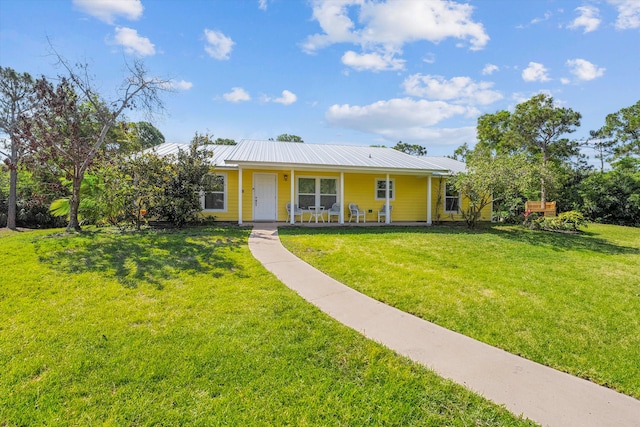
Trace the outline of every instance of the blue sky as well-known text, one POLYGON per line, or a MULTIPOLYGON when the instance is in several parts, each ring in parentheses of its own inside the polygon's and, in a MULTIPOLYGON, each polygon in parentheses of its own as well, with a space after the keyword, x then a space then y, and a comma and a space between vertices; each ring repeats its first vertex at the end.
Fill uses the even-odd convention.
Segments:
MULTIPOLYGON (((412 0, 378 1, 356 0, 301 1, 287 0, 1 0, 0 5, 0 65, 36 75, 54 76, 62 71, 56 68, 47 40, 69 61, 88 61, 98 88, 107 99, 123 78, 125 62, 139 56, 154 75, 171 79, 175 90, 164 97, 166 113, 154 122, 170 142, 188 142, 196 131, 213 133, 216 137, 266 139, 284 133, 300 135, 308 143, 383 144, 391 146, 400 140, 426 146, 430 155, 447 155, 464 142, 474 145, 477 116, 511 108, 541 91, 552 95, 558 104, 583 113, 582 127, 573 135, 579 139, 603 124, 605 116, 640 100, 640 0, 485 0, 479 1, 412 0)), ((133 112, 127 118, 139 120, 133 112)))

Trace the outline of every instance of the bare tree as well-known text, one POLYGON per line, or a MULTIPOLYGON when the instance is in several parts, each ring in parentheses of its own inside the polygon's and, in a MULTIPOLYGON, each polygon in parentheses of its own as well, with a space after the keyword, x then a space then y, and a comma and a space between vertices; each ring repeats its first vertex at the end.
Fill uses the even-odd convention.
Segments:
POLYGON ((20 116, 26 115, 33 106, 31 96, 34 91, 34 79, 27 73, 19 73, 11 68, 0 67, 0 129, 7 137, 0 148, 0 155, 5 157, 4 162, 10 173, 10 180, 7 219, 7 228, 16 230, 17 177, 17 170, 23 150, 16 132, 20 116))
POLYGON ((138 109, 150 114, 161 109, 163 105, 159 94, 170 87, 169 81, 149 76, 142 62, 136 59, 128 68, 128 74, 119 88, 114 100, 104 101, 94 89, 93 79, 89 76, 87 64, 79 64, 71 67, 66 60, 56 53, 59 62, 69 75, 60 78, 60 82, 55 86, 44 78, 37 80, 35 97, 38 101, 35 113, 29 118, 24 118, 19 129, 21 138, 28 143, 35 159, 41 163, 53 163, 63 172, 72 184, 72 193, 70 199, 70 219, 66 231, 81 230, 78 218, 78 209, 80 201, 80 186, 86 172, 102 148, 110 130, 126 109, 138 109))

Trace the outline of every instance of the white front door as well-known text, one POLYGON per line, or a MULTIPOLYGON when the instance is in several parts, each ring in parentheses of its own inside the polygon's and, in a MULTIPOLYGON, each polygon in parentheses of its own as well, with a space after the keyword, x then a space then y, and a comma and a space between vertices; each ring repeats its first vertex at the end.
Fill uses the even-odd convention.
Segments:
POLYGON ((254 177, 253 211, 254 221, 276 221, 277 217, 277 174, 259 173, 255 173, 253 179, 254 177))

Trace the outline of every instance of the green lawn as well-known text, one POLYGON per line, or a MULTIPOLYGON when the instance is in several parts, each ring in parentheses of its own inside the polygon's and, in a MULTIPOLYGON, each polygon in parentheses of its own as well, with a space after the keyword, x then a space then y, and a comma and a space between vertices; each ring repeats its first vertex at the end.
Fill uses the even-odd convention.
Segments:
POLYGON ((428 228, 360 228, 316 229, 280 228, 281 240, 288 249, 338 280, 374 298, 433 322, 524 357, 596 382, 640 399, 640 249, 640 229, 590 224, 585 233, 574 235, 527 230, 516 226, 489 226, 477 231, 451 226, 436 226, 428 228))
POLYGON ((70 236, 41 231, 0 234, 0 426, 84 425, 309 425, 525 426, 534 424, 516 418, 507 411, 368 340, 326 316, 280 283, 249 254, 246 230, 209 228, 164 232, 123 233, 93 230, 70 236))

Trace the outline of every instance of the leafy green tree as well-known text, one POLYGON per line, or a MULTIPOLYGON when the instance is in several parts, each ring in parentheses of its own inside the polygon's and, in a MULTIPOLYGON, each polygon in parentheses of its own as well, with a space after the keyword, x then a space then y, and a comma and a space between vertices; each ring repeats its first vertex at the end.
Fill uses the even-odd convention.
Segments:
POLYGON ((549 194, 557 203, 558 212, 574 211, 582 211, 582 206, 583 200, 579 190, 582 181, 593 174, 594 167, 587 162, 587 156, 580 153, 573 157, 567 161, 557 162, 552 165, 554 177, 553 185, 549 190, 549 194))
POLYGON ((119 116, 128 108, 140 107, 149 112, 161 107, 159 92, 167 87, 166 82, 149 76, 141 62, 135 62, 120 89, 118 99, 111 102, 104 102, 95 91, 89 78, 86 66, 71 67, 58 55, 59 62, 65 67, 69 74, 60 78, 60 82, 55 86, 44 77, 36 82, 36 92, 37 106, 30 117, 23 117, 19 129, 22 140, 28 143, 35 159, 41 164, 54 163, 72 184, 68 230, 82 230, 78 218, 78 210, 80 203, 80 188, 85 174, 101 151, 109 133, 116 124, 119 116))
POLYGON ((221 138, 217 138, 214 142, 215 145, 237 145, 237 142, 233 139, 221 138))
POLYGON ((592 148, 596 151, 595 158, 600 161, 600 172, 604 171, 605 162, 611 161, 614 158, 616 141, 602 129, 595 131, 590 131, 590 136, 587 140, 584 145, 592 148))
POLYGON ((613 170, 606 172, 595 172, 580 183, 579 190, 583 200, 583 206, 582 211, 590 221, 632 226, 640 226, 640 158, 626 157, 612 164, 613 170))
POLYGON ((479 117, 477 121, 477 137, 478 141, 474 149, 480 151, 486 151, 490 153, 498 153, 505 154, 520 151, 514 144, 514 140, 508 136, 512 127, 511 118, 511 113, 505 109, 492 114, 486 114, 479 117))
POLYGON ((527 159, 523 154, 506 155, 502 154, 498 155, 486 152, 476 153, 468 159, 466 172, 456 174, 452 179, 454 186, 468 202, 468 206, 460 211, 469 228, 475 228, 481 216, 482 210, 491 204, 512 198, 520 194, 530 185, 531 173, 527 159))
POLYGON ((162 213, 162 207, 165 202, 165 189, 174 178, 176 174, 173 156, 162 157, 151 151, 146 151, 123 159, 112 167, 105 168, 103 174, 105 185, 112 197, 110 208, 111 222, 118 223, 122 221, 133 224, 137 229, 151 217, 160 217, 162 213))
POLYGON ((465 141, 465 143, 454 150, 453 155, 447 157, 463 162, 466 162, 466 159, 469 157, 473 150, 469 147, 467 143, 465 141))
MULTIPOLYGON (((104 193, 100 176, 87 173, 82 181, 80 191, 82 196, 78 210, 78 215, 79 221, 83 224, 97 224, 104 216, 100 204, 100 196, 104 193)), ((70 211, 70 197, 65 197, 53 201, 50 206, 50 211, 53 216, 68 218, 70 211)), ((63 178, 62 184, 69 187, 71 183, 63 178)))
POLYGON ((29 113, 33 105, 33 97, 35 83, 32 77, 27 73, 19 73, 11 68, 0 66, 0 133, 4 133, 7 137, 2 141, 0 153, 5 157, 4 162, 5 166, 9 171, 9 185, 7 199, 6 227, 10 229, 16 230, 17 188, 19 163, 24 152, 24 148, 17 134, 17 127, 21 116, 29 113))
POLYGON ((175 172, 165 184, 163 199, 154 211, 161 217, 166 219, 178 227, 182 227, 187 223, 195 221, 202 210, 200 197, 203 192, 209 190, 212 184, 210 159, 212 155, 211 150, 206 149, 202 143, 202 135, 196 134, 190 145, 188 150, 180 150, 173 162, 175 172))
POLYGON ((290 135, 285 133, 277 136, 276 141, 290 142, 303 143, 303 139, 299 136, 295 135, 290 135))
POLYGON ((532 165, 538 166, 540 197, 542 204, 546 203, 548 188, 555 178, 553 164, 564 161, 577 154, 579 150, 577 142, 563 137, 567 134, 574 132, 580 124, 581 114, 569 108, 559 107, 555 105, 552 97, 544 94, 539 94, 524 102, 516 105, 514 112, 500 111, 494 114, 488 114, 481 116, 478 120, 478 143, 474 151, 484 151, 497 154, 511 154, 522 153, 526 155, 532 165))
POLYGON ((402 141, 398 141, 398 143, 392 148, 410 155, 421 156, 427 156, 427 149, 421 145, 404 143, 402 141))
POLYGON ((157 146, 161 144, 165 143, 165 138, 163 134, 154 126, 150 123, 145 121, 134 123, 135 131, 138 143, 141 149, 145 149, 157 146))
POLYGON ((630 107, 623 108, 617 112, 607 115, 604 126, 598 132, 605 138, 610 138, 613 142, 615 158, 621 158, 629 155, 640 156, 640 100, 630 107))

